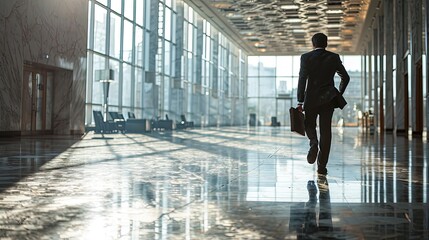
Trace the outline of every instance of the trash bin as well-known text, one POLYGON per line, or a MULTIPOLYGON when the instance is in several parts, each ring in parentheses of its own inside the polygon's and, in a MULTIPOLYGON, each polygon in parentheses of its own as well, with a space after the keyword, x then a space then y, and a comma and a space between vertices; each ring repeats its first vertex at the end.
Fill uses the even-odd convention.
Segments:
POLYGON ((256 126, 256 114, 254 113, 250 113, 249 116, 249 126, 256 126))

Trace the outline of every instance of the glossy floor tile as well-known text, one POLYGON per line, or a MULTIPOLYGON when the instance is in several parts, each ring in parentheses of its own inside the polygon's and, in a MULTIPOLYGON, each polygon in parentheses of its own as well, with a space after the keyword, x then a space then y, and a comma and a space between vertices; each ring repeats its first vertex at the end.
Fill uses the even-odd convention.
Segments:
POLYGON ((89 133, 81 139, 74 137, 28 137, 13 139, 0 139, 0 239, 212 239, 429 239, 428 167, 429 149, 426 140, 389 135, 370 135, 355 128, 334 129, 332 148, 326 177, 316 175, 316 166, 306 163, 308 144, 306 138, 291 133, 288 128, 247 127, 225 127, 145 134, 114 134, 102 136, 98 134, 89 133))

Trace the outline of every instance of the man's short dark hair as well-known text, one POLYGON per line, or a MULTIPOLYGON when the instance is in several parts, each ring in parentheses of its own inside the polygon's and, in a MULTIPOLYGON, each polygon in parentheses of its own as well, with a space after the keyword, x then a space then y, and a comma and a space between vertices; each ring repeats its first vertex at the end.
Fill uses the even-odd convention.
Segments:
POLYGON ((313 35, 312 40, 313 47, 318 48, 326 48, 327 46, 327 36, 325 34, 321 33, 317 33, 313 35))

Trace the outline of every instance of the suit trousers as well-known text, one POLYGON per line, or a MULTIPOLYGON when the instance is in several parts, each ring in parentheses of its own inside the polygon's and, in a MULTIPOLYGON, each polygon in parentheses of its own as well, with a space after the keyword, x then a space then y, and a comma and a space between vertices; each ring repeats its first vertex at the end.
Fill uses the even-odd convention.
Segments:
POLYGON ((332 135, 332 130, 331 126, 332 118, 334 110, 334 106, 333 102, 329 102, 325 104, 315 108, 305 109, 305 121, 304 119, 305 127, 305 131, 310 142, 310 147, 314 146, 319 144, 319 150, 317 159, 318 169, 325 169, 328 162, 330 152, 332 135), (320 142, 318 139, 316 127, 316 122, 318 116, 319 118, 319 122, 320 142))

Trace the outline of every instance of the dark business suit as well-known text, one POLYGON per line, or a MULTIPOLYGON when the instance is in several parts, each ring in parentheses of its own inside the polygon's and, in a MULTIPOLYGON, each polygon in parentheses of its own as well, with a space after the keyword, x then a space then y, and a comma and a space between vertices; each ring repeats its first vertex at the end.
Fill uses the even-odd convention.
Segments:
POLYGON ((319 169, 325 168, 329 157, 331 142, 331 124, 334 108, 338 107, 343 108, 346 103, 342 96, 349 82, 350 78, 341 61, 339 55, 322 49, 317 49, 301 55, 301 62, 298 85, 298 102, 304 102, 305 120, 305 127, 306 133, 310 141, 310 147, 319 143, 319 151, 317 159, 319 169), (334 81, 335 72, 340 76, 341 82, 338 90, 335 88, 334 81), (316 129, 316 122, 317 116, 319 116, 320 138, 320 142, 318 141, 316 129))

